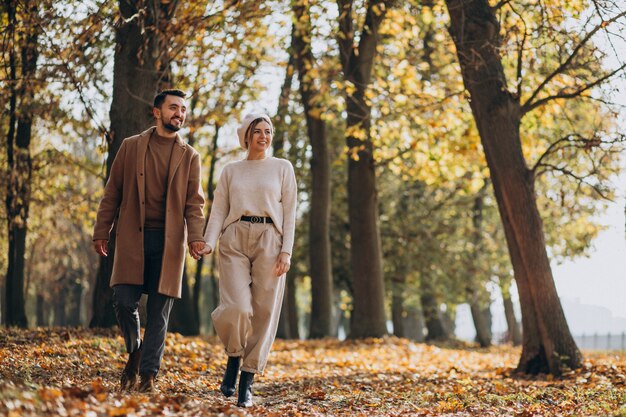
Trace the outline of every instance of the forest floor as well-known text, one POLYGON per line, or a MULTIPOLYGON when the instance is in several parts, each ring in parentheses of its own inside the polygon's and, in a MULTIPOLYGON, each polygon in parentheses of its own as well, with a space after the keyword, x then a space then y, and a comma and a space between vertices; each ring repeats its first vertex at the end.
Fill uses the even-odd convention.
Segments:
POLYGON ((444 346, 421 344, 393 337, 341 342, 333 339, 310 341, 276 341, 265 374, 256 378, 254 386, 255 406, 248 409, 237 409, 234 398, 226 399, 218 391, 226 358, 217 339, 209 337, 186 337, 169 333, 156 394, 117 392, 118 380, 126 358, 121 337, 116 332, 58 328, 26 330, 0 330, 0 416, 146 416, 150 415, 281 416, 320 416, 324 415, 369 416, 626 416, 626 352, 585 353, 584 367, 558 378, 542 375, 531 377, 517 376, 513 372, 521 351, 510 347, 476 348, 468 345, 444 346))

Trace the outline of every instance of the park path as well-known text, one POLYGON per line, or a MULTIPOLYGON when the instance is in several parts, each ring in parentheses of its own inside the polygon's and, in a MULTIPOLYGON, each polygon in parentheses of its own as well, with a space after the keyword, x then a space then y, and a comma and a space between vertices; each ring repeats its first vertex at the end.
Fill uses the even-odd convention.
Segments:
POLYGON ((124 365, 123 340, 112 331, 95 332, 81 329, 38 329, 34 330, 0 330, 0 416, 147 416, 151 415, 210 416, 371 416, 565 416, 626 415, 626 360, 624 354, 587 352, 584 367, 559 378, 547 376, 521 377, 512 375, 520 350, 506 346, 480 349, 460 344, 447 347, 416 343, 393 337, 342 342, 332 339, 309 341, 276 341, 265 375, 257 377, 254 386, 256 406, 250 409, 236 408, 234 399, 225 399, 218 390, 225 359, 220 343, 212 337, 184 337, 177 334, 168 335, 162 371, 158 379, 158 392, 150 395, 116 392, 118 377, 124 365))

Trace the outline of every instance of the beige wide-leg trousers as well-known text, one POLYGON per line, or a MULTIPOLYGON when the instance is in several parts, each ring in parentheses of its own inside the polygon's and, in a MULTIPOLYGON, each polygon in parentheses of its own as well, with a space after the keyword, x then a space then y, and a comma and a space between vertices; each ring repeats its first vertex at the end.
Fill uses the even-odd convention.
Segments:
POLYGON ((219 282, 220 304, 212 313, 213 324, 219 337, 224 345, 228 356, 242 356, 243 360, 241 369, 251 373, 263 372, 277 329, 284 291, 285 275, 275 276, 274 268, 282 246, 282 237, 273 224, 255 223, 239 221, 228 226, 221 236, 219 246, 219 267, 220 277, 219 282))

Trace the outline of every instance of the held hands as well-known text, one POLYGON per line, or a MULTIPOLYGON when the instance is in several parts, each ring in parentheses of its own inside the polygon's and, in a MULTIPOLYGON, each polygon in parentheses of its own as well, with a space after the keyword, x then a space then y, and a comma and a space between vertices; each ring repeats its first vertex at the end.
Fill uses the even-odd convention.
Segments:
POLYGON ((104 239, 100 239, 98 240, 94 240, 93 243, 95 251, 101 256, 105 256, 104 257, 108 256, 107 248, 108 240, 104 239))
POLYGON ((209 254, 211 254, 213 250, 212 249, 211 247, 204 242, 199 242, 204 244, 203 248, 199 251, 198 250, 198 255, 201 256, 209 254))
POLYGON ((211 248, 203 241, 197 241, 189 243, 189 250, 190 254, 195 260, 199 260, 206 252, 203 252, 207 249, 205 248, 211 248))
POLYGON ((274 272, 277 277, 282 275, 286 273, 290 268, 290 258, 291 258, 290 254, 289 254, 285 252, 281 252, 278 257, 276 264, 274 268, 274 272))

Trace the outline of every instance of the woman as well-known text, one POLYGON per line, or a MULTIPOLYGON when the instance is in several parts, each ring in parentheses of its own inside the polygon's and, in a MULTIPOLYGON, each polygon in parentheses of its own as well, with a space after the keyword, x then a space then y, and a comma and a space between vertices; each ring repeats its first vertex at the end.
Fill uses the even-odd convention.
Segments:
POLYGON ((297 187, 293 167, 289 161, 266 156, 272 142, 273 128, 270 118, 264 114, 247 114, 237 130, 240 144, 247 152, 247 158, 225 166, 218 182, 208 224, 204 237, 206 244, 202 254, 212 253, 219 235, 220 304, 212 314, 213 324, 229 358, 220 390, 227 398, 234 394, 238 371, 241 365, 237 406, 246 407, 252 406, 252 385, 255 372, 263 372, 277 329, 285 283, 285 274, 289 270, 295 230, 297 187))

